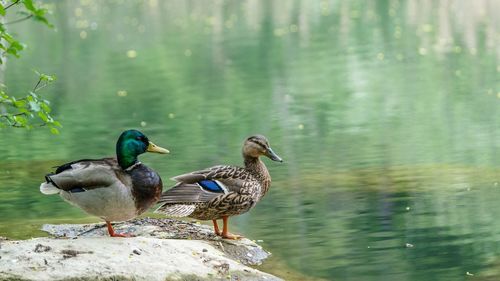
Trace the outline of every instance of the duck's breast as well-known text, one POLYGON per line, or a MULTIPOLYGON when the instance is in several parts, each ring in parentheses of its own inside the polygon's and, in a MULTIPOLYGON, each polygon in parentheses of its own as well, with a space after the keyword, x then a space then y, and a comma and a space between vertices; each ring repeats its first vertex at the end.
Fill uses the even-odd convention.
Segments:
POLYGON ((141 164, 132 170, 130 173, 132 184, 132 194, 135 201, 135 207, 138 213, 139 214, 143 213, 159 200, 163 187, 161 179, 159 175, 152 169, 146 166, 141 164))

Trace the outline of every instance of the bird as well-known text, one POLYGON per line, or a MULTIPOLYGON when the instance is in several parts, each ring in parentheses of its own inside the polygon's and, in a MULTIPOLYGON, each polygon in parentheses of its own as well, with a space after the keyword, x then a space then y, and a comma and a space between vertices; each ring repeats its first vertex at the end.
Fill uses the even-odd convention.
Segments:
POLYGON ((170 153, 167 149, 158 146, 153 143, 140 131, 134 129, 123 131, 116 142, 116 158, 84 159, 63 164, 57 167, 55 173, 50 173, 45 176, 45 181, 40 186, 40 192, 46 195, 58 194, 67 202, 82 209, 89 214, 103 219, 106 223, 108 232, 111 237, 128 237, 132 235, 125 233, 115 233, 111 221, 125 221, 140 215, 157 202, 161 194, 163 187, 161 177, 152 169, 143 164, 137 159, 138 155, 148 152, 164 154, 170 153))
POLYGON ((265 156, 274 161, 284 162, 272 149, 267 138, 261 135, 254 135, 245 139, 242 150, 244 162, 244 167, 225 165, 219 165, 173 177, 172 180, 177 182, 173 187, 162 194, 158 202, 160 206, 154 212, 174 217, 189 217, 201 220, 212 220, 215 234, 226 239, 238 239, 244 236, 229 233, 228 228, 228 218, 237 215, 247 212, 255 206, 269 190, 271 182, 271 177, 264 163, 260 160, 260 156, 265 156), (223 222, 223 228, 221 233, 217 222, 221 218, 223 222))

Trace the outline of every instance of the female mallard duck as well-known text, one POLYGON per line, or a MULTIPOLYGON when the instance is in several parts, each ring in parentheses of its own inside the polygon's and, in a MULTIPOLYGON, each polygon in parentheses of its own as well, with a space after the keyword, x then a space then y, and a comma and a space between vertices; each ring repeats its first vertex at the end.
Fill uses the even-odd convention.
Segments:
POLYGON ((55 173, 45 175, 46 182, 41 184, 40 191, 44 194, 59 194, 65 200, 92 215, 100 217, 106 221, 109 235, 113 237, 125 237, 129 235, 115 233, 110 222, 128 220, 137 216, 144 212, 159 199, 162 191, 162 182, 160 177, 156 172, 137 160, 138 155, 146 152, 169 153, 169 151, 154 144, 142 133, 136 130, 128 130, 121 134, 116 145, 117 158, 89 159, 79 160, 64 164, 58 167, 55 173))
POLYGON ((229 239, 237 239, 241 237, 228 232, 228 217, 241 214, 250 210, 266 193, 270 189, 271 177, 264 163, 258 158, 262 155, 267 156, 272 160, 282 162, 281 158, 272 150, 266 138, 260 135, 250 136, 245 140, 242 151, 245 167, 225 166, 217 166, 177 176, 172 179, 179 182, 171 189, 163 193, 159 201, 162 205, 155 211, 171 216, 186 216, 202 220, 212 220, 216 234, 229 239), (223 219, 223 227, 222 234, 218 229, 217 219, 223 219))

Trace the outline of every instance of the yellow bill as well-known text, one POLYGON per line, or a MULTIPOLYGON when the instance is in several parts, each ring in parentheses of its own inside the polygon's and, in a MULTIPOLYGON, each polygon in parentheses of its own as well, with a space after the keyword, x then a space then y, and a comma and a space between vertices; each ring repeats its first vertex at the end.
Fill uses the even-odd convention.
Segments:
POLYGON ((158 146, 151 142, 150 141, 147 150, 147 152, 150 152, 164 154, 168 154, 169 152, 170 151, 166 149, 158 146))

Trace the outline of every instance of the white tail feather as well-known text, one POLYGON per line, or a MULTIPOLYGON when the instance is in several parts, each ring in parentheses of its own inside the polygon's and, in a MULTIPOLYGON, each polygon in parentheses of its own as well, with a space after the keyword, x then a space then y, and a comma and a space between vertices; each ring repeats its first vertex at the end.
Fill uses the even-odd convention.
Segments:
POLYGON ((168 216, 173 217, 184 217, 189 215, 194 212, 195 208, 196 210, 196 205, 176 204, 171 205, 167 204, 166 204, 162 206, 155 210, 155 213, 161 213, 168 216))
POLYGON ((42 183, 40 186, 40 192, 46 195, 58 194, 61 190, 53 185, 54 184, 48 183, 42 183))

